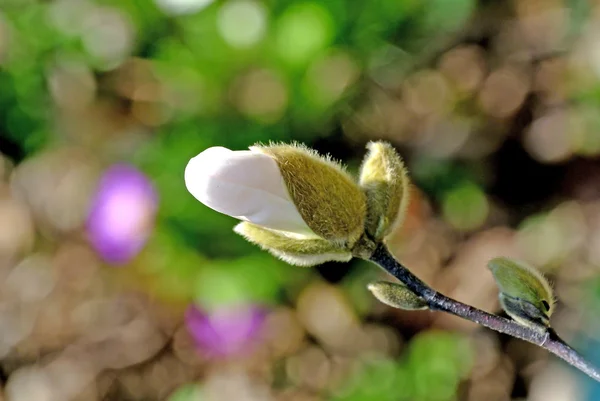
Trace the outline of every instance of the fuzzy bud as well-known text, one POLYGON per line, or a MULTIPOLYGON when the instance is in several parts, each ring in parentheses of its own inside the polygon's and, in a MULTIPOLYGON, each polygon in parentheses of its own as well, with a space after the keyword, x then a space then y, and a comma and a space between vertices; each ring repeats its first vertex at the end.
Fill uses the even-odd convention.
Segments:
POLYGON ((402 224, 409 200, 409 181, 404 164, 398 154, 390 144, 383 142, 370 142, 368 146, 369 152, 365 159, 361 168, 360 179, 360 184, 366 194, 368 208, 366 222, 366 229, 372 238, 379 241, 389 234, 397 225, 402 224))
POLYGON ((261 152, 272 157, 277 163, 292 200, 303 219, 313 232, 322 238, 349 249, 353 246, 363 233, 366 210, 366 201, 365 196, 351 176, 346 173, 341 165, 327 157, 323 157, 305 146, 281 144, 277 145, 251 147, 252 151, 261 152))
POLYGON ((550 317, 554 309, 554 299, 551 286, 542 274, 532 266, 503 257, 499 257, 491 260, 488 264, 500 291, 499 298, 502 307, 508 315, 518 322, 526 326, 543 331, 550 326, 550 317))
POLYGON ((374 296, 381 302, 389 306, 405 310, 417 310, 428 309, 427 302, 410 290, 402 283, 395 283, 384 281, 379 281, 368 284, 367 288, 371 291, 374 296))

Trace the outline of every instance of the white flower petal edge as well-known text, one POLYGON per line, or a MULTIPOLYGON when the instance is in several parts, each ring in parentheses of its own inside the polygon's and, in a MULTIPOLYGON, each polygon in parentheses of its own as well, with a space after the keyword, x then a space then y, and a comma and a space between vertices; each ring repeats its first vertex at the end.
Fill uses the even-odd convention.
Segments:
POLYGON ((185 169, 185 181, 188 191, 198 200, 207 206, 221 213, 271 229, 309 237, 315 236, 300 215, 290 196, 276 161, 269 156, 255 151, 233 151, 223 147, 211 147, 191 159, 185 169))

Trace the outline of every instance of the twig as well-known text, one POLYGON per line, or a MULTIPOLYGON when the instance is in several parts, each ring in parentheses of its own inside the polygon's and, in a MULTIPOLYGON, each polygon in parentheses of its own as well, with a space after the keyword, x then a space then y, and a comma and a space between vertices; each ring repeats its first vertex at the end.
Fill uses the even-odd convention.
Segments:
POLYGON ((427 301, 430 309, 443 311, 458 316, 499 332, 527 341, 547 350, 594 379, 600 382, 600 372, 560 338, 553 329, 543 331, 524 326, 514 321, 495 315, 486 312, 448 297, 436 291, 427 285, 394 258, 384 244, 380 244, 369 258, 369 260, 384 269, 406 285, 409 289, 427 301))

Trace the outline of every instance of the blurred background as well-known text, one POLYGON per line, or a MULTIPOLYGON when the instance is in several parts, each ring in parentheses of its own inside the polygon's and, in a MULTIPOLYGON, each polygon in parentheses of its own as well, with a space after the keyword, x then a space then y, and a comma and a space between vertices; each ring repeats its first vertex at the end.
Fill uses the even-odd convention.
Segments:
POLYGON ((600 386, 539 348, 440 313, 396 311, 376 302, 366 290, 366 282, 386 276, 367 262, 331 263, 310 269, 288 266, 233 234, 234 219, 216 213, 196 201, 184 187, 183 172, 189 158, 215 144, 241 150, 259 141, 299 141, 345 162, 356 172, 369 140, 386 139, 396 146, 407 162, 414 185, 407 223, 388 239, 392 252, 435 289, 485 310, 498 313, 497 290, 485 262, 497 255, 515 256, 541 268, 553 282, 559 302, 552 324, 564 338, 600 366, 600 4, 590 0, 227 0, 0 0, 0 401, 198 400, 289 401, 350 400, 419 401, 598 400, 600 386))

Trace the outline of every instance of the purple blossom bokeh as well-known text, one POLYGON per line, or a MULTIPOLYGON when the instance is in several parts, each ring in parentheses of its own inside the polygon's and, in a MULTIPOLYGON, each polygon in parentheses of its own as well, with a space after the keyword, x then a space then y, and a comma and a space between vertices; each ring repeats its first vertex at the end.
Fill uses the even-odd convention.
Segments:
POLYGON ((94 248, 107 263, 118 265, 127 263, 140 252, 149 237, 155 218, 158 201, 158 195, 149 179, 142 173, 133 167, 128 165, 119 164, 111 167, 102 176, 87 219, 87 230, 91 243, 94 248))
POLYGON ((185 323, 188 330, 198 347, 207 354, 214 357, 224 357, 243 354, 251 350, 259 336, 267 312, 259 307, 250 305, 220 308, 210 312, 206 312, 191 304, 185 314, 185 323))

